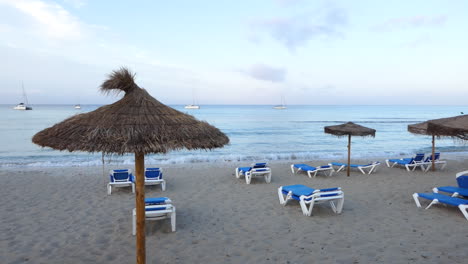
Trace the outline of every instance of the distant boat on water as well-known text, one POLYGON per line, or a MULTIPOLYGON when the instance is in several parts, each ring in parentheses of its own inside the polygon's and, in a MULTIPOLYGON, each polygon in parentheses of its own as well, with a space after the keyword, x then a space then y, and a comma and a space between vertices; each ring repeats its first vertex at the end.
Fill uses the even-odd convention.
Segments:
POLYGON ((193 103, 191 104, 185 105, 185 107, 183 108, 188 109, 200 109, 200 106, 195 103, 195 92, 193 89, 192 94, 193 103))
POLYGON ((79 104, 77 104, 73 107, 76 109, 81 109, 81 105, 79 104))
POLYGON ((273 109, 279 109, 277 110, 287 109, 284 97, 283 95, 281 98, 281 104, 279 105, 273 106, 273 109))
POLYGON ((28 106, 29 104, 27 97, 25 92, 23 82, 22 84, 23 98, 23 102, 20 103, 16 105, 13 109, 16 110, 32 110, 32 107, 28 106), (24 102, 26 103, 23 103, 24 102))
POLYGON ((185 105, 185 107, 183 108, 188 109, 200 109, 200 106, 199 105, 189 104, 190 105, 185 105))

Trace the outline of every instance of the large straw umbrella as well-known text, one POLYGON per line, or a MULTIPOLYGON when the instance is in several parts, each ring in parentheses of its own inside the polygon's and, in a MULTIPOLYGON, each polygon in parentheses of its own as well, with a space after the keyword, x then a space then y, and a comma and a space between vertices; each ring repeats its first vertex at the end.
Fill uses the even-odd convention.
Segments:
POLYGON ((145 263, 146 259, 145 250, 145 240, 144 167, 144 155, 150 153, 165 153, 171 150, 188 149, 211 149, 221 147, 229 143, 229 138, 218 129, 206 122, 196 120, 193 116, 183 113, 163 104, 151 96, 134 82, 134 75, 127 68, 123 68, 110 74, 108 79, 101 85, 101 89, 104 93, 119 92, 125 91, 123 98, 112 104, 101 107, 91 112, 76 115, 39 132, 31 140, 42 147, 49 147, 59 150, 96 152, 121 154, 134 152, 135 158, 136 190, 136 217, 137 221, 136 248, 137 263, 145 263))
MULTIPOLYGON (((411 125, 408 125, 408 131, 415 134, 430 135, 432 136, 432 158, 435 154, 435 137, 451 137, 461 139, 468 140, 468 114, 459 116, 444 118, 429 120, 428 121, 411 125)), ((435 161, 436 160, 432 159, 431 171, 435 171, 435 161)))
POLYGON ((325 132, 326 133, 334 135, 340 137, 344 136, 348 136, 348 157, 347 176, 350 176, 350 166, 351 144, 351 136, 370 136, 375 137, 375 134, 376 130, 359 125, 352 122, 349 122, 344 124, 332 126, 327 126, 324 128, 325 132))

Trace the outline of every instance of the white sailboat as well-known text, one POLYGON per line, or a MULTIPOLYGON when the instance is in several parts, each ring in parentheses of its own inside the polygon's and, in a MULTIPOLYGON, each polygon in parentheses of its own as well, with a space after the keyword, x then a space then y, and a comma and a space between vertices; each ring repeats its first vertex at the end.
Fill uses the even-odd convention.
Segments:
POLYGON ((23 100, 25 103, 22 102, 17 105, 12 109, 16 110, 32 110, 32 107, 28 106, 29 104, 27 97, 25 92, 23 83, 22 82, 23 99, 23 100))
POLYGON ((277 110, 287 109, 284 96, 281 96, 281 104, 279 105, 273 106, 273 109, 279 109, 277 110))
POLYGON ((195 93, 193 89, 192 94, 193 103, 191 104, 185 105, 185 107, 183 108, 188 109, 200 109, 200 106, 195 103, 195 93))
POLYGON ((81 105, 79 104, 77 104, 73 107, 76 109, 81 109, 81 105))

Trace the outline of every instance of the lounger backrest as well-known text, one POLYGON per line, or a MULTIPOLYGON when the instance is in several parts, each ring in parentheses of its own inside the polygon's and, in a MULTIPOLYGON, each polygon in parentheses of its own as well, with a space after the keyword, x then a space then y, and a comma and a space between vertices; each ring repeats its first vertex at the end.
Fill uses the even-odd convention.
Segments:
POLYGON ((256 163, 252 165, 252 168, 256 169, 257 168, 265 168, 267 167, 267 163, 256 163))
POLYGON ((419 153, 413 158, 413 162, 422 162, 424 159, 424 155, 423 153, 419 153))
POLYGON ((131 172, 130 174, 128 170, 113 170, 111 174, 111 182, 118 181, 126 181, 130 180, 130 178, 131 172))
POLYGON ((145 176, 146 178, 155 179, 162 179, 162 171, 158 168, 146 168, 145 171, 145 176))
MULTIPOLYGON (((435 156, 434 161, 438 161, 440 157, 440 153, 435 153, 434 156, 434 158, 435 156)), ((425 162, 430 162, 434 159, 433 158, 431 154, 430 156, 426 158, 425 162)))
POLYGON ((468 188, 468 174, 464 175, 462 175, 457 177, 457 180, 456 178, 459 187, 462 188, 468 188))

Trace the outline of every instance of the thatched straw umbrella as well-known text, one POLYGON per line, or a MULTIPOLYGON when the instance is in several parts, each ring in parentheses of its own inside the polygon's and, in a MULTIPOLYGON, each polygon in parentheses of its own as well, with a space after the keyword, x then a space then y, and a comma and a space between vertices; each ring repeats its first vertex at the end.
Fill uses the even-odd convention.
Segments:
POLYGON ((374 129, 369 128, 350 122, 344 124, 332 126, 327 126, 324 128, 325 132, 326 133, 334 135, 340 137, 344 136, 348 136, 348 157, 347 176, 350 176, 350 166, 351 144, 351 136, 370 136, 375 137, 375 134, 376 130, 374 129))
POLYGON ((124 97, 115 103, 101 107, 92 112, 76 115, 39 132, 31 140, 42 147, 49 147, 60 150, 114 153, 118 154, 135 153, 136 195, 136 214, 137 222, 136 249, 137 263, 145 263, 145 239, 144 168, 144 155, 150 153, 165 153, 171 150, 188 149, 203 149, 207 150, 224 146, 229 143, 229 138, 218 129, 206 122, 196 120, 193 116, 185 114, 163 104, 151 96, 134 82, 134 74, 125 68, 121 69, 110 74, 108 79, 101 86, 101 92, 108 93, 125 91, 124 97))
MULTIPOLYGON (((444 118, 429 120, 418 124, 408 125, 408 131, 415 134, 430 135, 432 136, 432 158, 435 154, 435 137, 442 137, 442 136, 468 140, 468 114, 459 116, 444 118)), ((433 158, 431 170, 435 172, 435 161, 433 158)))

